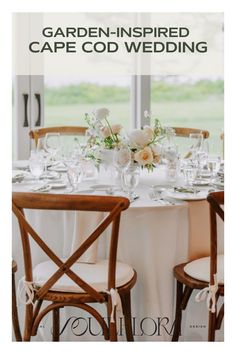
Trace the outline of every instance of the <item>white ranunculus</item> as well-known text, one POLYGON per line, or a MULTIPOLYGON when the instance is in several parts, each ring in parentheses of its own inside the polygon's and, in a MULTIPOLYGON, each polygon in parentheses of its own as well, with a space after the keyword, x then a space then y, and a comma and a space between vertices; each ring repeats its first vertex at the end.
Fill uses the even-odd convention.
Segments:
POLYGON ((153 156, 152 149, 149 147, 145 147, 145 148, 135 153, 134 158, 139 164, 144 166, 152 163, 153 161, 153 156))
POLYGON ((134 129, 136 130, 131 131, 129 135, 129 139, 131 147, 134 148, 138 147, 139 148, 143 148, 150 142, 149 138, 146 133, 142 130, 134 129))
POLYGON ((113 134, 119 134, 122 129, 122 125, 118 124, 115 124, 111 126, 111 127, 113 134))
POLYGON ((108 117, 110 112, 107 108, 99 108, 101 109, 97 109, 93 112, 95 117, 97 121, 101 121, 108 117))
POLYGON ((111 131, 110 131, 109 127, 105 127, 107 126, 100 128, 100 131, 101 135, 104 139, 110 136, 111 135, 111 131))
POLYGON ((150 143, 152 141, 154 137, 154 133, 153 129, 149 126, 144 126, 143 130, 147 137, 148 137, 150 143))

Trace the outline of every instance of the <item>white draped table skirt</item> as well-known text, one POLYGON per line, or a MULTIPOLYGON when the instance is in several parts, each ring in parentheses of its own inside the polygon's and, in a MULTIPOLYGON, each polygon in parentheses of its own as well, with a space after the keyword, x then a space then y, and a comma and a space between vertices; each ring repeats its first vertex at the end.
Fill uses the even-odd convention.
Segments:
MULTIPOLYGON (((207 201, 181 202, 177 205, 161 206, 147 198, 141 198, 136 202, 132 203, 130 208, 121 215, 120 233, 118 251, 118 260, 130 264, 137 272, 137 282, 131 293, 134 337, 135 341, 170 341, 173 329, 175 305, 175 281, 173 275, 173 267, 179 263, 209 255, 209 207, 207 201)), ((68 257, 71 253, 89 234, 92 228, 99 220, 101 216, 95 213, 82 213, 59 211, 40 211, 32 210, 25 213, 34 228, 49 244, 59 257, 68 257)), ((74 308, 63 308, 61 312, 60 328, 61 332, 60 341, 104 341, 101 330, 94 319, 84 311, 74 308)), ((205 341, 207 337, 207 310, 205 302, 196 303, 193 296, 183 317, 181 341, 205 341)), ((23 267, 22 250, 20 242, 19 228, 15 217, 13 217, 13 257, 18 263, 17 281, 24 275, 23 267)), ((90 249, 84 256, 83 261, 93 260, 97 258, 108 258, 108 230, 100 240, 97 249, 90 249)), ((37 336, 32 338, 33 341, 46 341, 51 340, 51 313, 42 322, 37 336)), ((32 257, 34 265, 47 259, 44 253, 32 242, 32 257)), ((118 326, 118 340, 125 340, 123 324, 121 320, 118 326)), ((18 308, 21 325, 23 325, 24 305, 20 304, 18 308)), ((105 317, 107 317, 105 304, 95 304, 96 308, 100 308, 105 317)), ((217 334, 217 340, 223 340, 223 327, 217 334)), ((219 246, 222 252, 223 246, 222 239, 219 246)), ((223 225, 220 225, 221 230, 220 234, 223 234, 223 225)), ((22 191, 20 187, 14 190, 22 191)))

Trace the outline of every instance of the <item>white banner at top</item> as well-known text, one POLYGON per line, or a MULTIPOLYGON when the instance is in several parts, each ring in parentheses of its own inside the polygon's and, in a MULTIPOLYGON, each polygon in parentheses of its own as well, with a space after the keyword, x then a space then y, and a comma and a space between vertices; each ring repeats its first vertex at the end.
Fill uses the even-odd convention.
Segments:
POLYGON ((17 75, 129 75, 160 75, 223 76, 223 13, 217 13, 14 13, 13 18, 13 73, 17 75))

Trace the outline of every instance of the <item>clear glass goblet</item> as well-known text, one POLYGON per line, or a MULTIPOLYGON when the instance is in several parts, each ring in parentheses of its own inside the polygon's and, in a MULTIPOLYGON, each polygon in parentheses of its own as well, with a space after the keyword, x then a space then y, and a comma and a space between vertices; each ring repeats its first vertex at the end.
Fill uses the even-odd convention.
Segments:
POLYGON ((133 201, 135 197, 135 190, 139 183, 140 177, 140 166, 138 165, 133 164, 124 170, 123 179, 124 186, 128 193, 128 198, 131 200, 129 201, 133 201))
POLYGON ((125 169, 129 167, 131 162, 131 153, 130 149, 126 146, 124 146, 122 147, 116 148, 114 151, 113 159, 113 163, 118 173, 118 182, 122 187, 122 182, 125 169))
POLYGON ((41 156, 37 152, 33 151, 32 150, 31 155, 29 161, 29 166, 31 174, 35 177, 37 183, 38 182, 39 182, 40 177, 43 173, 44 169, 44 162, 41 156))

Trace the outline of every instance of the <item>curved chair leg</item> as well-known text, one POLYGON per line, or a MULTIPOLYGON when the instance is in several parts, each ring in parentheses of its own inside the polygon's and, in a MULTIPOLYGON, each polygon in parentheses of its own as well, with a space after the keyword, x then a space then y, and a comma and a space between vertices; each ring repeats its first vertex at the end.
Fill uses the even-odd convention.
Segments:
POLYGON ((17 307, 16 298, 15 278, 15 274, 16 273, 12 272, 12 319, 14 332, 16 340, 17 341, 22 341, 22 338, 19 323, 17 307))
POLYGON ((224 316, 224 303, 223 303, 218 314, 216 321, 216 330, 218 330, 222 327, 221 326, 224 316))
POLYGON ((178 341, 180 335, 181 329, 182 311, 181 302, 182 304, 183 290, 183 285, 181 282, 177 281, 176 294, 176 308, 175 319, 174 330, 173 334, 172 341, 178 341))
POLYGON ((54 308, 52 312, 53 316, 53 332, 52 337, 53 341, 59 341, 60 333, 60 308, 56 308, 55 310, 54 308))
POLYGON ((108 297, 107 308, 108 315, 109 327, 109 340, 112 341, 117 341, 117 334, 116 319, 116 315, 115 318, 115 323, 112 323, 111 320, 111 316, 112 308, 110 296, 108 297))
POLYGON ((24 332, 23 341, 30 341, 31 336, 32 334, 32 329, 33 311, 33 305, 31 304, 27 304, 25 310, 25 321, 24 332))
POLYGON ((128 293, 121 295, 121 298, 123 310, 124 315, 125 327, 127 341, 134 341, 134 339, 132 330, 132 326, 131 309, 131 305, 130 290, 128 293))
POLYGON ((210 310, 209 312, 209 316, 208 333, 208 341, 215 341, 215 337, 216 323, 216 312, 214 313, 213 314, 210 310))

